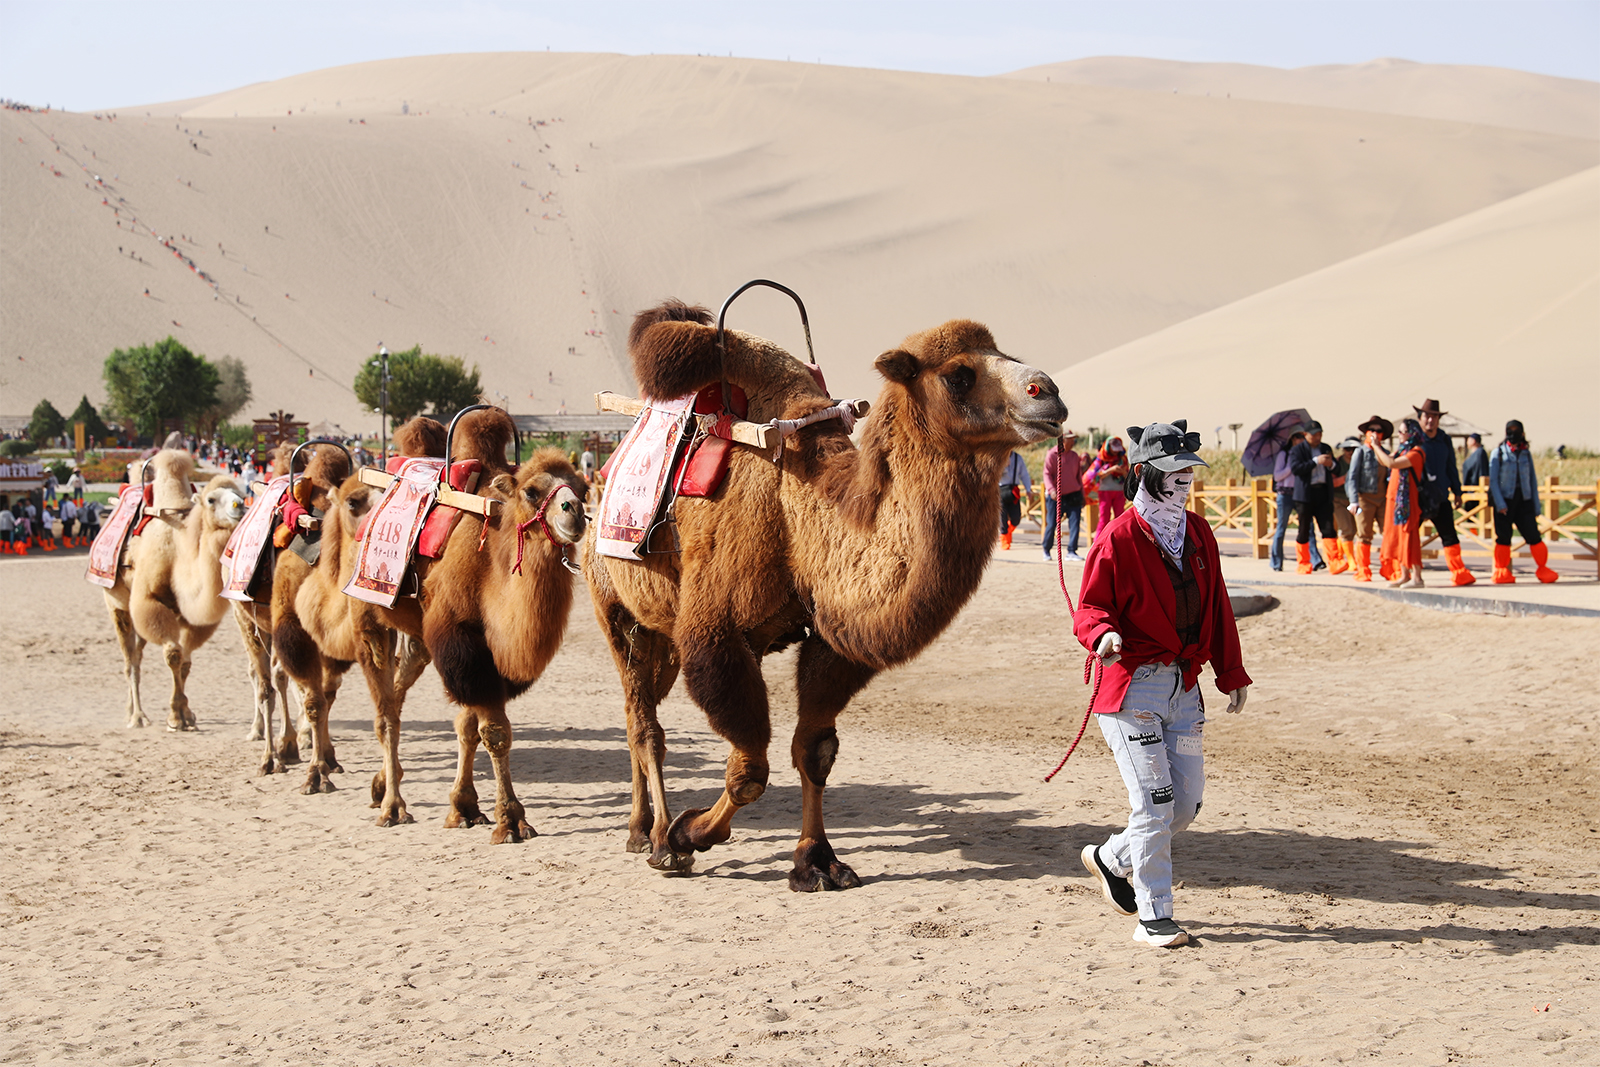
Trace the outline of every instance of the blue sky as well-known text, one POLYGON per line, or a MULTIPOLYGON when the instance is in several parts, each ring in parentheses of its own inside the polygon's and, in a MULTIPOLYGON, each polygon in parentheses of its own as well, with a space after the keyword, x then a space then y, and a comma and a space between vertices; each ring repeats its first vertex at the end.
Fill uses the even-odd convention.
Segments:
POLYGON ((728 2, 724 0, 547 2, 472 0, 445 2, 140 0, 55 2, 0 0, 0 96, 75 110, 111 108, 198 96, 321 68, 378 59, 448 52, 543 50, 727 55, 984 76, 1038 64, 1096 55, 1132 55, 1194 61, 1232 61, 1286 67, 1398 57, 1424 62, 1490 65, 1600 81, 1600 0, 1241 0, 1037 2, 1033 0, 856 0, 852 2, 728 2))

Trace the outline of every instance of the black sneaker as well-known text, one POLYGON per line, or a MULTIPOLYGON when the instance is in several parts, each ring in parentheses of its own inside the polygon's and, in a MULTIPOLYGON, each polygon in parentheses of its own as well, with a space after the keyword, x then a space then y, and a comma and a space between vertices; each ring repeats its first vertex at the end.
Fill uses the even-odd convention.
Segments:
POLYGON ((1164 948, 1176 948, 1190 943, 1190 936, 1171 917, 1151 920, 1142 920, 1136 925, 1132 938, 1136 941, 1164 948))
POLYGON ((1118 913, 1125 915, 1137 915, 1137 905, 1134 891, 1128 879, 1116 875, 1098 858, 1098 845, 1090 844, 1081 849, 1080 857, 1084 867, 1098 882, 1104 897, 1118 913))
POLYGON ((1327 563, 1324 561, 1318 561, 1313 568, 1313 573, 1327 569, 1327 563))

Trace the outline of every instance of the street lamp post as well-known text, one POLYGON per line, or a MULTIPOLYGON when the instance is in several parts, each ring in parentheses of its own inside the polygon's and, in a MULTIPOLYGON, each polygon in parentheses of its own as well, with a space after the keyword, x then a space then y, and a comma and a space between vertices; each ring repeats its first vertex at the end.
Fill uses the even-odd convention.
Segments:
POLYGON ((387 469, 387 419, 386 415, 389 377, 388 364, 389 352, 381 341, 379 348, 380 368, 380 469, 387 469))

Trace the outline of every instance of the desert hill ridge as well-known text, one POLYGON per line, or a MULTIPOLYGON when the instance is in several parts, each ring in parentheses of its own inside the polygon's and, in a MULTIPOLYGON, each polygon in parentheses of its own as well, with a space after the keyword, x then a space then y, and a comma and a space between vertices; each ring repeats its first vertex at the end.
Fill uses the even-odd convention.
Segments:
MULTIPOLYGON (((411 58, 335 68, 213 95, 172 118, 160 106, 118 110, 116 122, 90 115, 0 113, 0 364, 0 409, 25 411, 41 396, 70 405, 80 391, 100 400, 99 366, 112 347, 174 335, 200 352, 244 358, 257 386, 252 412, 280 408, 369 430, 348 383, 377 343, 457 354, 481 365, 486 395, 520 411, 587 410, 592 391, 631 388, 622 340, 632 313, 668 295, 714 304, 748 277, 772 276, 806 298, 821 360, 838 395, 876 395, 871 359, 907 333, 957 315, 987 320, 1008 352, 1043 367, 1060 367, 1596 165, 1596 142, 1521 130, 1284 104, 748 60, 532 53, 411 58)), ((731 321, 801 349, 793 308, 778 294, 747 295, 731 321)))
POLYGON ((1304 406, 1327 427, 1326 440, 1334 444, 1372 414, 1393 416, 1430 397, 1498 440, 1506 419, 1521 418, 1537 447, 1600 445, 1600 169, 1596 167, 1239 301, 1060 371, 1074 399, 1074 419, 1114 427, 1183 416, 1211 442, 1217 427, 1244 421, 1240 440, 1270 412, 1304 406))
POLYGON ((1524 129, 1600 140, 1600 83, 1499 68, 1419 63, 1389 57, 1359 64, 1314 66, 1288 69, 1237 63, 1205 63, 1107 56, 1042 65, 1010 73, 1003 77, 1161 92, 1290 103, 1524 129))

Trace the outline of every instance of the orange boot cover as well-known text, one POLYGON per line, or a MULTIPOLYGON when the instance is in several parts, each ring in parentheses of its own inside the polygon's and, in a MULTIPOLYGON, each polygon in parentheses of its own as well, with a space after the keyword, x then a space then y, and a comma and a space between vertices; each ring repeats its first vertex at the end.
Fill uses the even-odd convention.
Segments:
POLYGON ((1456 586, 1464 586, 1474 584, 1475 579, 1462 561, 1460 544, 1444 547, 1443 551, 1450 569, 1452 577, 1452 584, 1456 586))
POLYGON ((1322 538, 1321 541, 1324 558, 1328 565, 1330 575, 1338 575, 1349 569, 1350 565, 1345 558, 1337 539, 1329 538, 1322 538))
POLYGON ((1371 543, 1357 543, 1355 547, 1355 561, 1354 565, 1356 570, 1355 579, 1360 582, 1372 582, 1371 564, 1371 543))
POLYGON ((1548 556, 1548 546, 1542 541, 1529 547, 1536 566, 1536 576, 1541 583, 1552 583, 1558 580, 1559 574, 1547 566, 1548 556))
POLYGON ((1299 574, 1313 574, 1309 543, 1296 543, 1297 569, 1299 574))
POLYGON ((1016 527, 1012 524, 1008 524, 1006 530, 1001 536, 1002 546, 1004 550, 1009 550, 1012 546, 1013 532, 1016 527))
POLYGON ((1340 541, 1343 558, 1351 571, 1353 577, 1357 577, 1356 572, 1356 566, 1357 560, 1355 544, 1354 540, 1344 540, 1340 541))
POLYGON ((1509 545, 1502 545, 1496 544, 1493 550, 1493 583, 1498 584, 1515 584, 1515 578, 1511 568, 1511 549, 1509 545))

